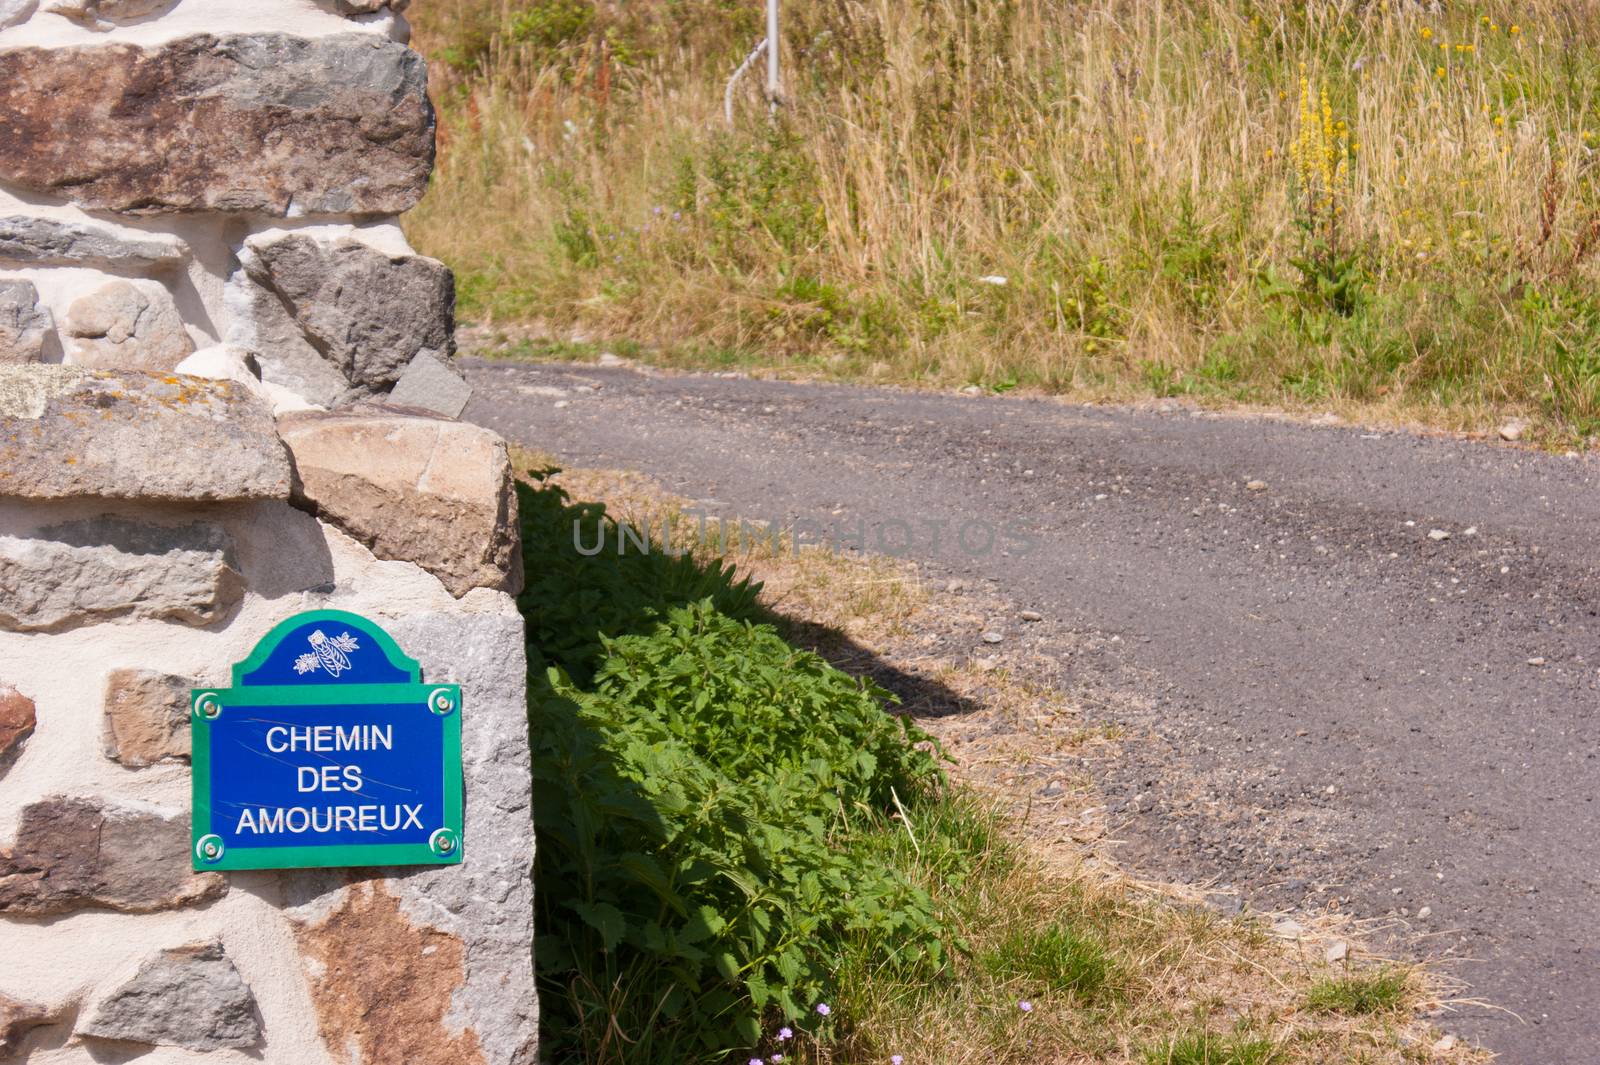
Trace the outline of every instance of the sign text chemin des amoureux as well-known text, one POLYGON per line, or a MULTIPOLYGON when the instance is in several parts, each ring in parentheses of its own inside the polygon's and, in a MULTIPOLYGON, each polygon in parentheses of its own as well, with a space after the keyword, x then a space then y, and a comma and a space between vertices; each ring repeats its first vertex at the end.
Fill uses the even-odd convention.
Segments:
POLYGON ((423 684, 420 669, 377 624, 349 612, 325 610, 299 614, 274 627, 246 660, 233 666, 232 687, 192 691, 193 781, 192 853, 196 870, 459 863, 462 852, 461 691, 455 684, 423 684))

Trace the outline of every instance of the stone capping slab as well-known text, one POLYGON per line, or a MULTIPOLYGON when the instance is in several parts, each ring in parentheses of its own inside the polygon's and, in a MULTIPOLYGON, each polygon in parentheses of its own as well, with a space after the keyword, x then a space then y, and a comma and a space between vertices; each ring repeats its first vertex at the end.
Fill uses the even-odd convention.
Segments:
POLYGON ((231 501, 290 498, 291 478, 289 463, 266 402, 238 382, 173 374, 98 370, 50 365, 0 366, 0 496, 44 500, 95 498, 152 501, 231 501))

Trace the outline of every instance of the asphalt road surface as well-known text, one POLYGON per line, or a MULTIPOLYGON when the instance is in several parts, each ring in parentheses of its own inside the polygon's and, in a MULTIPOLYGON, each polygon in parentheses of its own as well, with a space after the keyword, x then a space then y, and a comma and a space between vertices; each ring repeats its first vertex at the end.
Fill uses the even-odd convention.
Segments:
POLYGON ((1600 673, 1600 507, 1595 460, 1468 441, 1173 410, 1123 410, 1016 399, 467 360, 476 395, 466 417, 575 465, 640 469, 676 492, 732 514, 797 522, 914 558, 933 576, 995 581, 1011 599, 1058 624, 1039 633, 1095 633, 1120 658, 1115 682, 1139 686, 1143 727, 1175 757, 1116 769, 1105 784, 1133 865, 1152 875, 1230 883, 1256 907, 1339 904, 1361 917, 1402 919, 1408 950, 1439 959, 1494 1008, 1467 1006, 1438 1019, 1441 1026, 1527 1065, 1600 1062, 1600 727, 1596 711, 1600 673))

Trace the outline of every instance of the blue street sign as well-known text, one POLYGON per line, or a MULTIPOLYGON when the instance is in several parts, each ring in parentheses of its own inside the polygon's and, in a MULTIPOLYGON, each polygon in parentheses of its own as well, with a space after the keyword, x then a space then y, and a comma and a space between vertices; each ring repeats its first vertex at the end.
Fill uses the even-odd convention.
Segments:
POLYGON ((422 684, 421 670, 376 623, 348 612, 325 610, 296 615, 275 627, 233 671, 233 687, 192 691, 193 782, 192 855, 196 870, 458 863, 462 858, 461 692, 455 684, 422 684))

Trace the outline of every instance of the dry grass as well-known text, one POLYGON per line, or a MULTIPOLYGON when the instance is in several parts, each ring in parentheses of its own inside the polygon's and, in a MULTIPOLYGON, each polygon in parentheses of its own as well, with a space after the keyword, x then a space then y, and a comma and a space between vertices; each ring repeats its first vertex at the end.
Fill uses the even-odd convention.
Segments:
POLYGON ((622 5, 576 0, 438 0, 416 10, 420 47, 437 58, 443 153, 431 194, 408 224, 414 242, 460 271, 465 314, 480 320, 527 324, 555 343, 522 345, 533 354, 593 354, 584 337, 684 365, 739 365, 864 379, 1047 389, 1089 399, 1177 393, 1210 403, 1267 404, 1481 429, 1512 413, 1533 417, 1553 439, 1576 440, 1600 428, 1600 301, 1595 301, 1600 202, 1592 181, 1600 116, 1600 12, 1590 0, 1453 3, 1257 0, 794 1, 786 5, 790 103, 773 126, 751 90, 741 95, 734 129, 722 121, 724 81, 759 34, 757 5, 685 0, 622 5))
MULTIPOLYGON (((916 868, 935 897, 946 899, 969 950, 954 962, 956 979, 921 987, 870 971, 842 973, 835 1011, 855 1022, 843 1041, 824 1051, 801 1040, 763 1048, 792 1062, 885 1062, 894 1053, 913 1064, 1163 1063, 1227 1065, 1485 1061, 1487 1056, 1464 1046, 1440 1049, 1423 1015, 1439 1010, 1455 989, 1436 972, 1394 966, 1363 951, 1364 929, 1345 915, 1298 916, 1303 929, 1275 936, 1259 918, 1227 919, 1205 909, 1198 890, 1136 880, 1112 858, 1093 782, 1079 768, 1085 750, 1125 741, 1064 697, 997 658, 955 660, 937 651, 943 633, 974 630, 1003 607, 982 593, 960 594, 926 584, 910 562, 852 557, 729 534, 725 553, 713 522, 700 557, 727 559, 766 584, 762 599, 800 639, 810 641, 854 673, 889 670, 925 682, 929 694, 904 706, 946 746, 958 797, 915 814, 885 862, 919 848, 916 868), (962 847, 960 862, 919 850, 933 843, 962 847), (1035 798, 1045 777, 1065 784, 1055 800, 1035 798), (1329 961, 1328 947, 1343 943, 1346 956, 1329 961)), ((660 532, 665 519, 681 547, 700 537, 691 504, 637 473, 574 469, 555 478, 574 498, 604 502, 610 514, 660 532)), ((551 465, 544 457, 521 451, 514 458, 523 471, 551 465)))

